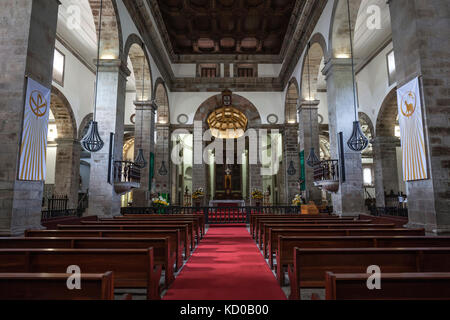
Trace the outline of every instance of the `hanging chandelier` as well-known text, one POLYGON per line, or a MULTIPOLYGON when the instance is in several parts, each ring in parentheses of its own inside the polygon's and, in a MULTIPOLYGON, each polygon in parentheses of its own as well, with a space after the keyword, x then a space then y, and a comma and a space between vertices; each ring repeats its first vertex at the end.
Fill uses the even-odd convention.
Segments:
POLYGON ((354 104, 355 120, 353 123, 353 131, 351 136, 347 143, 348 147, 352 150, 356 152, 361 152, 367 148, 369 144, 369 141, 362 131, 358 116, 357 98, 356 87, 355 73, 354 60, 353 43, 352 34, 352 28, 350 12, 350 5, 349 0, 347 0, 348 14, 348 20, 350 40, 351 59, 352 65, 353 94, 354 98, 354 104))
POLYGON ((166 168, 165 159, 164 161, 165 153, 165 142, 164 144, 166 130, 164 130, 163 143, 163 159, 161 165, 161 166, 158 171, 159 175, 162 176, 167 176, 168 174, 168 169, 166 168))
MULTIPOLYGON (((320 160, 315 153, 315 149, 313 145, 313 136, 312 115, 312 110, 311 105, 309 109, 310 115, 310 136, 311 142, 310 140, 311 146, 310 153, 306 163, 309 167, 313 167, 320 162, 320 160)), ((311 100, 311 83, 310 62, 310 54, 311 44, 309 41, 308 46, 308 78, 309 100, 311 100)))
MULTIPOLYGON (((144 169, 147 165, 147 161, 145 160, 143 148, 142 148, 144 136, 143 134, 143 130, 144 114, 142 106, 141 109, 141 129, 140 134, 141 132, 140 148, 138 149, 137 156, 134 162, 137 167, 141 169, 144 169)), ((142 91, 141 100, 144 101, 145 85, 145 48, 143 43, 142 45, 143 57, 142 78, 142 91)))
POLYGON ((81 139, 80 143, 83 149, 88 152, 94 153, 100 151, 104 147, 104 143, 100 136, 98 129, 98 124, 96 121, 96 112, 98 91, 99 69, 100 50, 102 25, 103 0, 101 0, 100 4, 99 21, 99 25, 98 46, 97 50, 96 73, 96 79, 94 100, 94 107, 93 120, 89 123, 89 128, 85 136, 81 139))

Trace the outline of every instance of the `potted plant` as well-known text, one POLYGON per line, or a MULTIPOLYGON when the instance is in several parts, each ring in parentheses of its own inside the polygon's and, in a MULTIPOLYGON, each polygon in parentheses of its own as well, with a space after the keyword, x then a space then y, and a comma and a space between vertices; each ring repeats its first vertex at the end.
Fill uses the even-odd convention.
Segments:
POLYGON ((160 197, 153 198, 152 201, 153 207, 157 208, 157 213, 164 213, 164 209, 168 207, 169 205, 169 204, 164 198, 160 196, 160 197))
POLYGON ((257 207, 260 207, 261 205, 261 201, 264 197, 263 193, 259 190, 258 189, 254 189, 251 195, 253 200, 255 200, 255 203, 257 207))
POLYGON ((295 206, 299 207, 300 208, 302 204, 303 204, 302 199, 300 194, 296 194, 293 200, 292 201, 292 205, 295 206))
POLYGON ((192 198, 194 202, 196 207, 200 207, 201 206, 201 202, 205 195, 204 190, 203 188, 198 188, 193 192, 192 197, 192 198))

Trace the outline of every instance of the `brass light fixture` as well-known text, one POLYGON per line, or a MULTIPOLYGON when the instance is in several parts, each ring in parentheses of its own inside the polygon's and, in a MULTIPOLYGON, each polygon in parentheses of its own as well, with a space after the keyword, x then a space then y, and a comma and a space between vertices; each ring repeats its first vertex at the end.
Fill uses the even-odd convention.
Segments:
POLYGON ((231 106, 225 106, 216 109, 208 116, 207 121, 212 135, 217 138, 222 139, 234 139, 242 137, 244 134, 248 124, 248 119, 242 112, 231 106))
POLYGON ((98 92, 99 68, 100 51, 102 24, 103 0, 101 0, 100 4, 99 21, 99 25, 98 46, 97 50, 96 73, 96 82, 95 87, 93 120, 89 123, 89 128, 85 136, 81 139, 80 143, 83 149, 88 152, 94 153, 99 151, 104 147, 104 143, 100 136, 98 129, 98 124, 96 120, 96 112, 98 92))

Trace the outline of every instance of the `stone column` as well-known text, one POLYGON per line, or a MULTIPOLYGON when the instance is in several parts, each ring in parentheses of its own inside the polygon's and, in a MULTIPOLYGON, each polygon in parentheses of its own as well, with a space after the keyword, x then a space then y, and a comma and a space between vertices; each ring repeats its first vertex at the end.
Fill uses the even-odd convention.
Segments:
POLYGON ((284 202, 289 205, 294 197, 298 192, 298 183, 300 176, 301 171, 300 164, 299 152, 298 137, 298 126, 294 124, 285 124, 284 132, 283 137, 283 165, 280 170, 283 170, 284 181, 283 189, 287 189, 283 191, 284 197, 284 202))
POLYGON ((110 137, 110 133, 114 133, 114 149, 113 156, 115 161, 121 161, 123 157, 124 114, 125 110, 125 102, 126 80, 130 74, 126 64, 119 60, 101 60, 100 62, 97 98, 97 109, 96 120, 98 123, 100 135, 105 144, 102 150, 91 155, 91 163, 89 197, 89 204, 88 215, 113 216, 120 214, 120 197, 114 190, 114 182, 108 183, 108 166, 110 162, 109 155, 110 137))
POLYGON ((322 201, 322 195, 321 190, 314 186, 314 168, 309 167, 306 163, 310 154, 312 146, 314 147, 317 158, 320 159, 319 131, 318 112, 318 106, 321 102, 317 100, 311 101, 302 100, 298 109, 299 117, 299 124, 300 150, 304 150, 305 154, 306 191, 307 195, 307 201, 314 201, 315 205, 320 205, 322 201), (312 134, 311 131, 311 120, 312 122, 312 134))
POLYGON ((140 188, 133 190, 133 206, 138 207, 147 207, 151 205, 151 200, 149 195, 151 183, 150 178, 150 152, 155 153, 154 135, 155 127, 155 119, 157 107, 154 101, 135 101, 134 103, 136 107, 135 136, 135 157, 136 159, 139 148, 143 149, 144 158, 147 162, 147 166, 141 170, 140 188))
POLYGON ((78 194, 80 183, 80 159, 81 147, 78 140, 68 139, 56 139, 57 146, 55 176, 55 192, 62 195, 67 195, 69 200, 68 205, 68 209, 76 209, 78 206, 78 194))
POLYGON ((41 228, 41 210, 43 191, 43 182, 17 181, 24 110, 24 100, 26 89, 26 80, 24 76, 28 75, 46 87, 51 89, 54 51, 59 2, 54 0, 2 0, 0 14, 0 32, 2 40, 0 42, 0 139, 2 143, 0 155, 0 235, 20 235, 25 230, 31 228, 41 228))
POLYGON ((397 156, 397 150, 396 148, 400 146, 400 140, 396 137, 380 137, 375 138, 373 142, 375 174, 375 181, 376 201, 377 207, 385 207, 385 193, 390 193, 392 191, 397 194, 399 191, 397 156))
POLYGON ((361 154, 353 151, 347 146, 347 142, 351 136, 353 130, 354 114, 354 102, 351 63, 351 59, 333 59, 327 61, 323 72, 326 77, 329 115, 330 143, 331 159, 339 159, 338 150, 338 133, 343 132, 346 181, 340 184, 339 192, 332 195, 333 205, 335 214, 354 216, 365 212, 364 205, 363 176, 361 154))
POLYGON ((157 132, 157 139, 155 149, 155 171, 156 189, 158 193, 170 193, 170 156, 169 158, 170 152, 170 126, 166 124, 157 124, 156 128, 157 132), (162 166, 163 161, 167 171, 167 175, 161 175, 159 172, 162 166))
POLYGON ((450 137, 449 121, 450 99, 449 84, 450 64, 449 58, 450 44, 448 40, 450 36, 449 0, 390 0, 390 7, 393 43, 396 61, 396 70, 397 86, 401 87, 416 76, 421 76, 421 80, 425 137, 425 146, 427 153, 429 179, 422 181, 407 182, 409 221, 410 226, 424 227, 429 231, 436 233, 450 233, 450 190, 449 186, 450 168, 450 137))
MULTIPOLYGON (((248 134, 249 158, 249 165, 248 169, 249 179, 249 200, 248 205, 256 205, 256 200, 252 199, 251 194, 253 190, 257 189, 264 193, 263 186, 262 171, 261 173, 262 165, 261 142, 257 139, 263 139, 260 131, 259 133, 257 129, 257 134, 248 134), (252 154, 255 149, 257 150, 257 156, 252 158, 252 154), (258 149, 252 147, 257 146, 258 149)), ((261 204, 263 204, 263 200, 260 200, 261 204)))
MULTIPOLYGON (((209 206, 208 200, 211 196, 210 191, 208 187, 208 181, 207 166, 203 158, 203 151, 205 147, 205 143, 203 139, 204 130, 203 123, 199 121, 194 123, 193 146, 193 151, 194 155, 192 173, 192 186, 191 195, 197 188, 203 188, 205 192, 205 199, 203 205, 209 206)), ((194 205, 194 202, 191 204, 194 205)))

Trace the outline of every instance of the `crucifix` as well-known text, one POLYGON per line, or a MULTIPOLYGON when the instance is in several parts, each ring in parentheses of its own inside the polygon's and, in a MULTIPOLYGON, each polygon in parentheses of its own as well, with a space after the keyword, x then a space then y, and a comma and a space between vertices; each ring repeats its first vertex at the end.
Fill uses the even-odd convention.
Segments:
POLYGON ((227 195, 230 195, 232 190, 232 170, 231 170, 228 165, 225 170, 225 179, 224 184, 225 190, 227 195))

